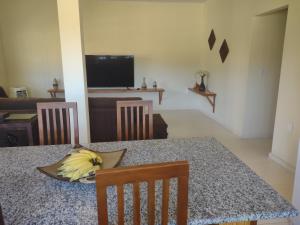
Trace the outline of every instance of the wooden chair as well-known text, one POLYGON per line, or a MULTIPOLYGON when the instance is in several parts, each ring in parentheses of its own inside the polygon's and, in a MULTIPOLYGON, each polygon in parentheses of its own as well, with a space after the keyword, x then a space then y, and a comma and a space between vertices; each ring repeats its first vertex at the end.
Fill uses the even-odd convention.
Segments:
POLYGON ((96 186, 98 210, 98 221, 99 225, 108 225, 107 193, 107 186, 117 186, 118 204, 118 225, 124 225, 124 195, 123 184, 133 184, 133 225, 141 225, 140 204, 140 182, 147 182, 148 186, 147 188, 148 194, 147 193, 148 203, 148 225, 155 225, 155 180, 163 180, 162 185, 162 217, 161 225, 167 225, 169 218, 168 218, 170 182, 170 178, 178 178, 177 182, 178 186, 177 191, 177 225, 187 225, 188 187, 189 166, 187 161, 179 161, 177 162, 173 162, 157 164, 152 164, 132 167, 108 169, 106 170, 98 170, 96 173, 96 186))
POLYGON ((70 144, 71 142, 70 113, 70 109, 72 109, 73 113, 74 139, 74 143, 79 145, 79 139, 78 118, 77 103, 73 102, 52 102, 48 103, 37 103, 38 122, 39 130, 39 135, 40 145, 63 144, 70 144))
POLYGON ((136 100, 138 101, 117 101, 117 139, 120 141, 124 140, 128 140, 153 139, 153 110, 152 101, 136 100))

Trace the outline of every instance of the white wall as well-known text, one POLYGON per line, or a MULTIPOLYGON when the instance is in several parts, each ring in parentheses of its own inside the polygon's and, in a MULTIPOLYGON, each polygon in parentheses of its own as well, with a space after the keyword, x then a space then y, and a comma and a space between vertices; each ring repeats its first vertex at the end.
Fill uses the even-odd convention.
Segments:
POLYGON ((287 10, 283 10, 269 14, 258 16, 253 18, 252 35, 252 40, 250 56, 249 71, 246 94, 246 105, 243 129, 243 136, 250 138, 271 138, 273 135, 275 119, 277 100, 281 68, 282 57, 287 15, 287 10))
POLYGON ((7 76, 8 87, 15 86, 26 86, 30 88, 31 96, 45 97, 49 97, 47 90, 52 84, 53 77, 62 78, 61 60, 60 53, 57 14, 57 8, 56 1, 52 0, 25 0, 14 0, 4 1, 2 0, 0 9, 1 29, 3 45, 4 49, 5 65, 7 76))
MULTIPOLYGON (((147 77, 148 86, 152 86, 152 82, 156 80, 159 86, 166 89, 162 106, 160 108, 176 109, 197 108, 201 108, 201 103, 208 104, 205 100, 200 97, 187 92, 187 88, 194 84, 194 74, 202 68, 202 57, 201 53, 202 41, 202 29, 203 25, 202 14, 202 4, 198 3, 161 2, 107 1, 90 0, 88 1, 81 1, 81 9, 83 20, 83 27, 85 51, 86 54, 131 54, 135 56, 135 86, 140 87, 143 77, 147 77)), ((141 97, 154 99, 157 107, 157 96, 145 94, 141 97)))

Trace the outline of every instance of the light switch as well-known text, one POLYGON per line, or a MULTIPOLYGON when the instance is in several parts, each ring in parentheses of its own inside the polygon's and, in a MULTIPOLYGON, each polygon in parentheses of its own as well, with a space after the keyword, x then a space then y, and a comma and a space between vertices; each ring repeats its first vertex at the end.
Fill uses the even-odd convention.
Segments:
POLYGON ((288 125, 288 132, 291 133, 292 133, 294 129, 294 125, 291 121, 288 125))

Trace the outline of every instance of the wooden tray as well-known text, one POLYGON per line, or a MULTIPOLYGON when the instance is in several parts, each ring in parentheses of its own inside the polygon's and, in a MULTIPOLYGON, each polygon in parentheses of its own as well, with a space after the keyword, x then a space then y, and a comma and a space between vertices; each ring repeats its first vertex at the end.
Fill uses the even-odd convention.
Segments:
MULTIPOLYGON (((103 160, 103 162, 101 166, 101 169, 107 169, 116 167, 121 161, 123 157, 127 150, 128 149, 124 149, 110 152, 99 152, 88 149, 86 149, 92 151, 100 155, 103 160)), ((37 167, 38 170, 43 173, 49 176, 58 180, 70 182, 70 178, 65 178, 56 174, 58 173, 58 168, 62 167, 62 162, 71 154, 68 154, 68 155, 58 162, 54 164, 42 167, 37 167)), ((92 177, 83 178, 72 182, 91 183, 95 183, 95 176, 91 176, 92 177)), ((76 149, 73 150, 76 151, 76 149)))

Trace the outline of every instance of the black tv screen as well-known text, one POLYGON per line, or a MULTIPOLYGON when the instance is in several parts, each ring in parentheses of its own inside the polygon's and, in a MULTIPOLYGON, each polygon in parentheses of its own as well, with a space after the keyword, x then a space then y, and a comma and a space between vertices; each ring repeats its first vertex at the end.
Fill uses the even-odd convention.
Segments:
POLYGON ((120 56, 98 55, 86 55, 86 60, 87 82, 87 86, 91 88, 102 87, 134 87, 134 56, 120 56))

